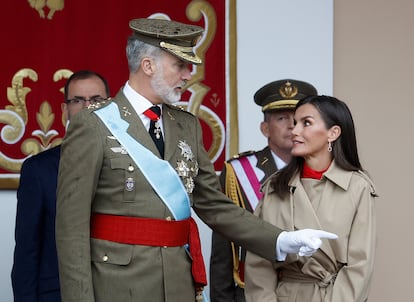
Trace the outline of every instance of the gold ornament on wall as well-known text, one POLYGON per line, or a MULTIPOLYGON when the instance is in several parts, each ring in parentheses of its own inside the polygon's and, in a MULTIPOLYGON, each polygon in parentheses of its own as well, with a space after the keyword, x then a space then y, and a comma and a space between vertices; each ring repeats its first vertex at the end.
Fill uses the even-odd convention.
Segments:
MULTIPOLYGON (((4 110, 0 109, 0 123, 4 125, 1 130, 1 138, 4 143, 11 145, 18 144, 25 134, 28 121, 28 111, 26 103, 26 98, 31 89, 23 85, 24 79, 28 78, 34 82, 38 82, 38 75, 33 69, 25 68, 16 72, 12 79, 11 87, 7 87, 7 98, 11 105, 6 105, 4 110)), ((0 167, 12 173, 18 173, 24 160, 28 157, 55 146, 59 145, 62 141, 58 131, 53 128, 56 116, 49 102, 45 100, 40 105, 36 115, 36 124, 40 127, 32 132, 30 137, 22 141, 20 145, 20 149, 25 156, 21 158, 11 158, 0 151, 0 167)), ((55 72, 53 79, 56 82, 62 79, 67 78, 72 74, 71 70, 63 69, 55 72)), ((59 91, 63 93, 63 86, 59 91)), ((67 121, 62 120, 63 124, 67 121)))
POLYGON ((60 11, 63 10, 64 6, 64 0, 28 0, 29 3, 31 7, 35 9, 39 14, 40 18, 46 18, 50 20, 52 19, 56 11, 60 11), (48 12, 46 16, 46 13, 46 12, 48 8, 48 12))

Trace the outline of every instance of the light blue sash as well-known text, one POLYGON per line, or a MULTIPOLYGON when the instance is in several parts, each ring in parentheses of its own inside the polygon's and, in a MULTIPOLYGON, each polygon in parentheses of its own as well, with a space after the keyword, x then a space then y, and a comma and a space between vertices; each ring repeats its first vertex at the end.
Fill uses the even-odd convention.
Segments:
POLYGON ((126 132, 129 124, 120 117, 118 106, 113 102, 105 107, 98 109, 94 112, 103 122, 120 143, 127 151, 130 156, 135 162, 143 174, 173 215, 176 220, 183 220, 189 218, 191 214, 189 197, 181 180, 169 162, 159 158, 133 138, 126 132))

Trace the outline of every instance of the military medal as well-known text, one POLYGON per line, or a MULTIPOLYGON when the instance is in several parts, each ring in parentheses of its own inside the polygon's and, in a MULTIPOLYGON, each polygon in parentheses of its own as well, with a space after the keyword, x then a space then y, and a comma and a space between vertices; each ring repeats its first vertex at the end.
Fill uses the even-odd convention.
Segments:
POLYGON ((183 180, 184 185, 186 189, 187 193, 191 194, 193 191, 195 186, 194 182, 194 178, 198 175, 198 162, 194 160, 194 155, 192 151, 190 146, 184 141, 179 141, 178 147, 181 149, 181 154, 184 160, 177 161, 177 165, 176 170, 178 174, 183 180))
POLYGON ((177 164, 176 171, 177 171, 179 176, 182 177, 187 177, 189 176, 189 172, 190 170, 187 165, 184 161, 179 161, 181 162, 177 162, 177 164))
POLYGON ((133 191, 135 187, 135 181, 132 177, 128 177, 125 182, 125 190, 129 192, 133 191))
POLYGON ((178 146, 181 150, 181 154, 187 161, 191 161, 193 158, 194 157, 190 146, 184 141, 179 141, 179 145, 178 146))
POLYGON ((156 139, 160 139, 161 137, 161 131, 159 119, 155 122, 155 127, 154 132, 156 139))

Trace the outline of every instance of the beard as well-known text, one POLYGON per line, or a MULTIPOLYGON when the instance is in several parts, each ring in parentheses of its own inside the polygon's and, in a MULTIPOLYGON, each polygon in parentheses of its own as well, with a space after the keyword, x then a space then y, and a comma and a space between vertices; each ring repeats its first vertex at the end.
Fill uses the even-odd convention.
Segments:
POLYGON ((151 85, 155 92, 155 93, 159 95, 164 102, 164 103, 171 104, 178 102, 181 98, 181 91, 176 91, 175 88, 179 87, 183 87, 185 84, 184 80, 180 85, 176 87, 170 86, 168 84, 165 80, 163 76, 163 70, 161 64, 157 64, 157 71, 154 75, 151 81, 151 85))

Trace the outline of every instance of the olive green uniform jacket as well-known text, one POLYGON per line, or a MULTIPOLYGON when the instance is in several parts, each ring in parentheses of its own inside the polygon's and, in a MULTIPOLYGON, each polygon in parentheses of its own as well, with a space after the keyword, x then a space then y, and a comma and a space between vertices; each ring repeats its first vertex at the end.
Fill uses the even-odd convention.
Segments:
POLYGON ((374 265, 374 259, 376 239, 375 199, 376 195, 373 185, 367 176, 359 172, 344 171, 333 163, 320 181, 309 179, 300 179, 298 174, 290 181, 291 194, 284 199, 280 199, 273 191, 270 185, 271 178, 267 181, 265 189, 265 197, 256 209, 255 213, 261 218, 279 227, 287 230, 311 228, 325 230, 336 234, 340 237, 336 240, 322 239, 322 246, 312 257, 299 257, 295 255, 289 254, 285 261, 276 264, 268 261, 248 251, 246 258, 246 285, 245 289, 246 301, 273 302, 277 301, 304 302, 365 302, 368 296, 374 265))
MULTIPOLYGON (((82 111, 72 119, 62 146, 58 180, 56 226, 56 236, 62 297, 62 302, 107 302, 119 301, 194 302, 195 292, 191 272, 191 261, 183 247, 159 247, 123 244, 90 238, 90 218, 92 212, 137 217, 171 219, 172 214, 158 196, 128 154, 118 151, 122 148, 91 108, 82 111), (132 178, 134 183, 133 190, 125 183, 132 178)), ((180 161, 187 161, 188 165, 198 164, 198 173, 193 178, 195 187, 190 197, 191 206, 201 219, 216 231, 270 260, 275 259, 275 243, 280 230, 236 206, 220 192, 217 177, 202 143, 202 133, 198 119, 191 114, 169 105, 163 105, 163 120, 165 147, 165 158, 175 169, 180 161), (178 142, 184 142, 190 147, 194 158, 191 163, 184 157, 178 142)), ((114 101, 118 106, 121 117, 129 124, 128 133, 143 145, 159 156, 158 150, 141 121, 122 92, 119 92, 114 101)), ((163 170, 159 176, 163 178, 163 170)))

